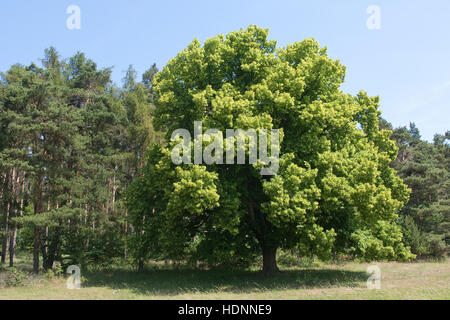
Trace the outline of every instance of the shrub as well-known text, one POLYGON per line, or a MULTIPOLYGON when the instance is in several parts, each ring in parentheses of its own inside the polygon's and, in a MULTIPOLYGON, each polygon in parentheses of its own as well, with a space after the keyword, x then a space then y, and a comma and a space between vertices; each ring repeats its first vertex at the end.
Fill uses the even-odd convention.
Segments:
POLYGON ((19 270, 15 268, 8 268, 8 274, 5 283, 7 287, 14 287, 23 286, 28 277, 28 274, 19 270))

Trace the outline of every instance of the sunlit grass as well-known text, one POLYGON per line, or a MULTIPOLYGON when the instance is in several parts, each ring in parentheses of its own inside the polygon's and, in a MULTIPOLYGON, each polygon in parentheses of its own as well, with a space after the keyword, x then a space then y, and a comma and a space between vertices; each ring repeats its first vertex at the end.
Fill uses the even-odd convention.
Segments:
MULTIPOLYGON (((380 267, 382 274, 380 290, 368 290, 366 286, 367 275, 365 270, 369 264, 351 262, 343 264, 323 264, 310 267, 298 267, 284 268, 282 274, 266 277, 254 270, 210 270, 149 268, 145 272, 137 273, 127 267, 114 267, 104 271, 82 272, 82 288, 78 290, 67 290, 64 277, 29 276, 22 284, 14 287, 5 286, 4 281, 7 271, 0 271, 0 299, 450 299, 450 262, 440 262, 388 263, 384 262, 374 263, 380 267)), ((19 260, 18 269, 22 268, 26 274, 29 270, 26 266, 30 261, 19 260)))

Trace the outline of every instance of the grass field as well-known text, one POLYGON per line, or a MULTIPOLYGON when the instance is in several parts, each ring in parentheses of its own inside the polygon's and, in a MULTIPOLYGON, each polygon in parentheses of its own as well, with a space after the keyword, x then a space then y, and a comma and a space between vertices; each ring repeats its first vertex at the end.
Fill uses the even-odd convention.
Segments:
MULTIPOLYGON (((369 264, 356 263, 317 265, 312 267, 300 267, 284 268, 282 273, 271 277, 264 277, 258 271, 190 270, 149 270, 140 274, 126 269, 118 269, 100 272, 89 272, 82 274, 82 289, 68 290, 64 277, 32 276, 22 271, 13 287, 7 281, 11 271, 0 271, 0 299, 257 299, 431 299, 450 299, 450 261, 443 262, 387 263, 383 262, 370 264, 378 266, 381 270, 381 290, 368 290, 366 286, 367 275, 365 270, 369 264)), ((19 259, 18 270, 21 268, 19 259)))

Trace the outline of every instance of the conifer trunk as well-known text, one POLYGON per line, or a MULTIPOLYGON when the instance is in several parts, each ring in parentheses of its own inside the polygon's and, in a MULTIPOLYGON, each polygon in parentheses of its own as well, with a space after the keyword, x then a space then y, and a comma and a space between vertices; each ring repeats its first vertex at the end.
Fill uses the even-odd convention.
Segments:
MULTIPOLYGON (((13 194, 12 195, 10 194, 5 212, 4 227, 4 233, 5 233, 2 244, 1 262, 3 265, 6 261, 6 257, 7 253, 9 250, 10 236, 9 225, 9 221, 11 206, 11 198, 13 198, 13 194)), ((10 173, 7 177, 5 181, 6 192, 8 192, 8 188, 12 187, 12 194, 13 192, 14 194, 15 173, 15 169, 13 168, 10 173), (9 180, 10 178, 11 176, 11 180, 9 180)))
MULTIPOLYGON (((34 240, 33 261, 33 272, 37 274, 39 271, 40 239, 40 227, 36 225, 35 224, 34 231, 34 240)), ((37 194, 37 197, 35 205, 35 215, 40 214, 42 211, 42 206, 43 180, 43 176, 39 176, 39 182, 37 194)))
POLYGON ((17 233, 17 226, 15 223, 14 226, 12 233, 10 237, 9 258, 9 267, 13 267, 14 265, 14 261, 16 245, 17 233))
POLYGON ((5 263, 6 259, 6 254, 8 250, 9 240, 9 217, 10 203, 8 202, 5 212, 5 225, 4 229, 5 235, 2 243, 1 262, 3 264, 5 263))

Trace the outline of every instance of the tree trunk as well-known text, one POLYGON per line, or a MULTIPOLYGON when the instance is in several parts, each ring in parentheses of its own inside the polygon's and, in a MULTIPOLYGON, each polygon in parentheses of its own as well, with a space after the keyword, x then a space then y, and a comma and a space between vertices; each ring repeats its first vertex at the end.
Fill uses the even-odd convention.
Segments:
MULTIPOLYGON (((40 236, 40 227, 35 225, 34 230, 34 239, 33 262, 33 272, 37 274, 39 272, 39 268, 40 242, 41 241, 40 236)), ((42 207, 43 185, 43 175, 39 176, 39 182, 38 186, 37 197, 35 205, 35 215, 42 213, 42 207)))
POLYGON ((2 264, 4 264, 6 260, 6 255, 8 250, 9 240, 9 218, 10 204, 8 201, 7 207, 5 213, 5 224, 4 231, 5 233, 2 244, 1 261, 2 264))
POLYGON ((140 258, 138 264, 138 272, 142 272, 144 268, 144 259, 142 258, 140 258))
POLYGON ((256 237, 260 243, 263 255, 263 274, 268 275, 280 272, 279 271, 276 261, 277 246, 269 245, 265 239, 266 235, 266 224, 264 219, 258 219, 263 223, 259 224, 255 210, 254 202, 250 199, 248 202, 248 205, 250 221, 252 225, 256 235, 256 237))
MULTIPOLYGON (((37 176, 37 189, 34 193, 34 214, 37 215, 43 213, 43 204, 44 182, 44 173, 39 173, 37 176)), ((40 236, 40 227, 35 224, 34 231, 34 240, 33 247, 34 245, 33 256, 33 272, 37 274, 39 271, 39 266, 40 244, 41 241, 40 236)), ((40 134, 35 135, 35 142, 34 144, 37 155, 40 151, 40 145, 38 141, 42 140, 43 148, 43 163, 45 163, 47 159, 46 141, 45 137, 41 138, 40 134)))
POLYGON ((125 237, 124 238, 124 258, 126 261, 127 257, 127 243, 128 229, 128 225, 127 221, 128 217, 127 210, 125 210, 125 218, 124 233, 125 237))
POLYGON ((10 253, 9 260, 9 267, 13 267, 14 265, 14 261, 16 245, 17 231, 17 225, 15 222, 14 226, 13 231, 10 237, 10 246, 9 251, 10 249, 9 255, 10 253))
MULTIPOLYGON (((143 271, 144 265, 144 257, 140 257, 139 260, 138 266, 138 270, 139 272, 143 271)), ((145 221, 145 216, 143 216, 142 221, 142 230, 140 231, 141 239, 142 237, 145 233, 144 227, 145 221)))
POLYGON ((39 271, 39 259, 40 239, 40 231, 38 226, 35 226, 34 229, 34 242, 33 261, 33 272, 37 274, 39 271))
POLYGON ((263 259, 263 268, 262 272, 267 275, 272 274, 280 272, 279 271, 276 261, 276 256, 277 248, 270 246, 266 245, 262 245, 263 259))
MULTIPOLYGON (((10 249, 9 266, 12 267, 14 266, 14 262, 16 246, 18 229, 17 223, 14 223, 13 231, 10 240, 10 249)), ((21 192, 19 196, 20 199, 19 214, 21 218, 23 215, 24 196, 25 184, 25 171, 22 176, 21 187, 21 192)), ((17 183, 20 184, 20 177, 18 177, 17 183)), ((15 216, 17 216, 17 208, 16 211, 15 216)))
POLYGON ((42 260, 44 272, 45 271, 49 270, 49 257, 48 253, 49 241, 49 229, 47 225, 46 227, 41 230, 44 231, 42 236, 41 239, 41 244, 42 260))
POLYGON ((7 231, 8 233, 4 236, 2 245, 1 258, 1 262, 3 265, 6 261, 6 256, 7 252, 9 249, 9 235, 10 237, 9 231, 7 231))
POLYGON ((13 191, 14 189, 13 185, 14 185, 15 180, 15 169, 11 169, 11 173, 7 174, 5 181, 5 186, 3 187, 7 190, 6 191, 3 196, 8 193, 7 202, 7 206, 5 211, 4 228, 4 232, 5 234, 3 239, 2 246, 1 262, 3 265, 6 261, 6 256, 9 249, 9 241, 10 237, 9 230, 9 219, 11 207, 11 204, 13 197, 10 190, 9 192, 8 189, 12 186, 13 191))
MULTIPOLYGON (((112 202, 112 208, 113 212, 115 210, 116 194, 117 190, 116 181, 116 175, 114 175, 113 180, 113 184, 112 189, 113 187, 112 202)), ((115 167, 115 171, 117 171, 117 164, 115 167)))

